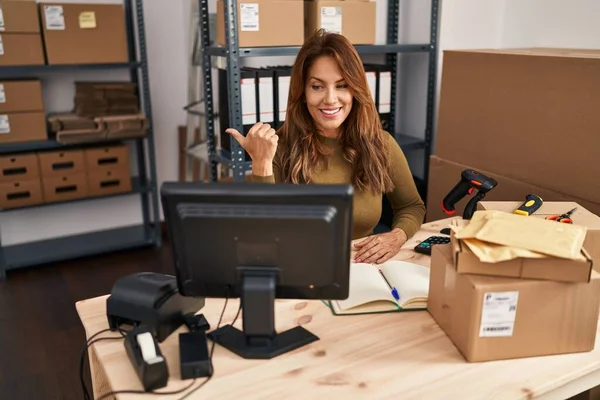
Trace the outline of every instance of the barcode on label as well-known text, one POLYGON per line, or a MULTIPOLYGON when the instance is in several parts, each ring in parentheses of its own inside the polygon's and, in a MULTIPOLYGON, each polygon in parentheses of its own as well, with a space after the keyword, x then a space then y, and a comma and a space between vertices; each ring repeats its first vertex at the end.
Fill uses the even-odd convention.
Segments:
POLYGON ((518 292, 489 292, 483 294, 483 301, 481 315, 480 332, 479 337, 504 337, 513 335, 515 321, 516 317, 518 297, 518 292))
POLYGON ((1 5, 0 6, 0 31, 4 31, 5 29, 5 24, 3 15, 3 11, 1 5))

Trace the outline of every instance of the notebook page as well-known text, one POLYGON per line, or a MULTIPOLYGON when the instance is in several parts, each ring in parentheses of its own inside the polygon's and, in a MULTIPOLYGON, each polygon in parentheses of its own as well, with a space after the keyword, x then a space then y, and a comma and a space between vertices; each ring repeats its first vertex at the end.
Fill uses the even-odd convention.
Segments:
POLYGON ((392 285, 394 285, 400 294, 400 304, 401 304, 413 298, 427 298, 429 290, 430 269, 424 266, 404 261, 397 261, 393 260, 385 263, 380 267, 392 285))
POLYGON ((343 310, 351 308, 361 304, 379 300, 387 300, 395 302, 390 290, 386 284, 377 267, 371 264, 361 263, 352 263, 350 266, 350 282, 349 295, 348 299, 337 301, 339 307, 343 310))

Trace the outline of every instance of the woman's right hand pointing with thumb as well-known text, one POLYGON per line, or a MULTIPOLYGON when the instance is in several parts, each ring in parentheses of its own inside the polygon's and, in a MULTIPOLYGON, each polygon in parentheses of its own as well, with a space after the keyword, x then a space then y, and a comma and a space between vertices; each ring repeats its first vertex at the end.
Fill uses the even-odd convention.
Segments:
POLYGON ((249 155, 252 161, 253 172, 258 175, 263 175, 267 176, 272 174, 272 163, 276 153, 278 140, 278 136, 273 128, 269 124, 265 124, 258 122, 251 128, 245 137, 240 132, 233 128, 226 129, 226 132, 233 136, 249 155))

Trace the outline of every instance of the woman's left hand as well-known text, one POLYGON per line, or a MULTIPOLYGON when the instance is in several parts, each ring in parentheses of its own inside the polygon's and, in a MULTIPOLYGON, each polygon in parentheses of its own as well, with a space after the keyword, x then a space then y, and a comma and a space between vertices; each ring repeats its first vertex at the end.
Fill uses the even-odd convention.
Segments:
POLYGON ((407 240, 407 235, 402 229, 396 228, 390 232, 370 236, 355 244, 354 246, 357 251, 354 258, 355 262, 368 263, 375 263, 379 264, 384 262, 396 255, 407 240))

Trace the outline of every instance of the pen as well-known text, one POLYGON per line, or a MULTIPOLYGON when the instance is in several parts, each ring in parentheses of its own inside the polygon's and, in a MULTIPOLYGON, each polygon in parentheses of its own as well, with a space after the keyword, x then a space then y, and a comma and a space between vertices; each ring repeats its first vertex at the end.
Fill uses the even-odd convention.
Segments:
POLYGON ((393 296, 396 300, 400 300, 400 297, 396 288, 391 285, 381 270, 380 268, 379 271, 381 275, 390 289, 393 296))

